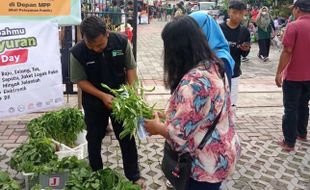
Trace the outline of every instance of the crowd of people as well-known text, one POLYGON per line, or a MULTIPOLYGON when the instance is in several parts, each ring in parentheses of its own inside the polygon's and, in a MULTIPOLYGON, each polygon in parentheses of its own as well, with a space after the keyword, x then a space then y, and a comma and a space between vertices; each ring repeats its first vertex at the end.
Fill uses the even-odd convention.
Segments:
MULTIPOLYGON (((161 135, 172 148, 180 154, 189 153, 192 158, 189 183, 185 189, 192 190, 203 189, 218 190, 225 179, 233 172, 241 153, 241 147, 234 119, 234 108, 237 104, 238 86, 238 78, 241 74, 241 58, 247 56, 251 48, 251 33, 243 23, 247 10, 245 4, 239 0, 231 0, 228 6, 228 19, 219 25, 214 18, 203 11, 198 11, 187 15, 181 6, 171 15, 173 19, 165 25, 161 35, 164 46, 163 66, 165 86, 170 90, 171 94, 165 114, 154 113, 154 119, 145 120, 144 126, 150 135, 161 135), (201 149, 197 148, 207 132, 213 124, 212 134, 201 149)), ((83 104, 87 129, 87 137, 90 164, 93 170, 102 169, 101 146, 110 117, 116 137, 120 144, 125 174, 128 179, 145 189, 145 184, 139 172, 137 150, 134 138, 119 139, 119 135, 122 128, 122 123, 116 121, 111 113, 113 95, 101 87, 101 83, 107 84, 112 88, 117 88, 126 83, 132 84, 137 80, 136 63, 133 57, 131 47, 126 37, 117 33, 108 31, 103 20, 94 16, 82 20, 81 29, 84 37, 82 41, 75 45, 71 51, 71 79, 83 90, 83 104)), ((309 51, 310 37, 310 2, 306 0, 297 0, 292 7, 292 13, 296 20, 288 24, 286 32, 283 38, 283 47, 275 79, 276 85, 283 88, 283 96, 284 112, 282 128, 284 138, 279 141, 279 145, 286 151, 293 151, 297 140, 307 141, 307 128, 309 116, 310 82, 309 51)), ((250 18, 255 17, 259 47, 258 57, 264 61, 268 60, 271 34, 275 27, 266 7, 262 7, 258 12, 254 10, 250 18)))

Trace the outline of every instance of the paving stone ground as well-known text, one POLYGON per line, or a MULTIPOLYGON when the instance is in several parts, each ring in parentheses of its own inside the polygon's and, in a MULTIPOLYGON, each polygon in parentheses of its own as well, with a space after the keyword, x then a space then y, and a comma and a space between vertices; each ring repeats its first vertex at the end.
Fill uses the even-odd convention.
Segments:
MULTIPOLYGON (((270 190, 276 189, 283 190, 310 190, 310 139, 308 136, 308 142, 297 142, 295 151, 290 153, 284 152, 277 144, 277 140, 282 137, 281 124, 281 120, 283 111, 282 104, 282 96, 281 89, 275 87, 274 82, 274 74, 277 64, 279 56, 279 51, 273 48, 271 52, 270 61, 266 63, 260 62, 256 56, 258 48, 256 44, 253 44, 252 51, 249 56, 250 62, 243 64, 243 74, 240 80, 240 92, 236 120, 237 130, 242 141, 242 155, 232 176, 223 183, 222 190, 259 190, 263 189, 270 190)), ((162 63, 162 42, 160 38, 160 33, 165 23, 163 22, 155 22, 148 25, 140 25, 138 32, 138 56, 139 76, 146 88, 157 87, 154 92, 146 94, 145 99, 150 103, 157 103, 157 108, 164 108, 169 97, 169 91, 164 88, 162 77, 163 76, 162 63)), ((22 183, 23 179, 22 175, 9 168, 8 164, 13 150, 28 139, 24 124, 43 113, 33 113, 28 115, 11 118, 7 118, 0 121, 0 166, 1 170, 7 171, 22 183)), ((160 164, 163 153, 163 145, 164 139, 158 136, 154 136, 142 142, 139 146, 139 163, 142 175, 146 180, 149 190, 166 189, 164 184, 165 180, 160 168, 160 164)), ((123 166, 118 143, 111 131, 103 141, 102 153, 104 164, 122 173, 123 166)), ((75 106, 77 103, 77 97, 74 95, 68 97, 69 102, 64 106, 75 106)))

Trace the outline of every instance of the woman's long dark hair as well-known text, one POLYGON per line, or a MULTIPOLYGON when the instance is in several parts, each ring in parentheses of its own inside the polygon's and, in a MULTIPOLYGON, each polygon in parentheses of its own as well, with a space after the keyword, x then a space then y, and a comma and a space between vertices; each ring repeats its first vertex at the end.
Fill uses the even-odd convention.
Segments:
POLYGON ((204 60, 208 60, 212 63, 218 64, 221 77, 224 76, 224 67, 222 63, 210 49, 207 40, 200 29, 197 23, 192 18, 188 16, 179 17, 174 20, 166 25, 163 30, 161 35, 164 42, 164 76, 165 86, 173 92, 176 88, 183 76, 202 61, 204 60))

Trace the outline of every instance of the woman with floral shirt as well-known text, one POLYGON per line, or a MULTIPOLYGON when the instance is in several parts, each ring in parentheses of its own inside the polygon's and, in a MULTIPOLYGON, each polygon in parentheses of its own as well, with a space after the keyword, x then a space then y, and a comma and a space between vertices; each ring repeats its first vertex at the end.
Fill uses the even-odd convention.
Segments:
POLYGON ((240 155, 240 144, 234 128, 233 117, 231 109, 230 95, 227 78, 225 75, 223 63, 212 53, 201 30, 197 24, 191 17, 185 16, 176 19, 166 25, 162 33, 162 38, 164 42, 164 69, 166 85, 172 92, 166 111, 166 119, 165 123, 160 122, 159 115, 155 113, 155 119, 145 121, 145 129, 152 135, 162 135, 174 149, 180 153, 189 152, 193 158, 189 188, 190 190, 205 189, 219 189, 222 182, 233 172, 237 159, 240 155), (202 150, 196 149, 217 116, 221 111, 221 116, 211 137, 206 143, 202 150))

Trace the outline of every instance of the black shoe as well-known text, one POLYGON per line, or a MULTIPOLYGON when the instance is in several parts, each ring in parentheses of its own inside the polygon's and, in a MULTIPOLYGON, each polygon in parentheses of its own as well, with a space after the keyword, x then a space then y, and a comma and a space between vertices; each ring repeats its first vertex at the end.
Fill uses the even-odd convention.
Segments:
POLYGON ((242 60, 242 62, 248 62, 250 60, 246 57, 243 57, 242 60))

